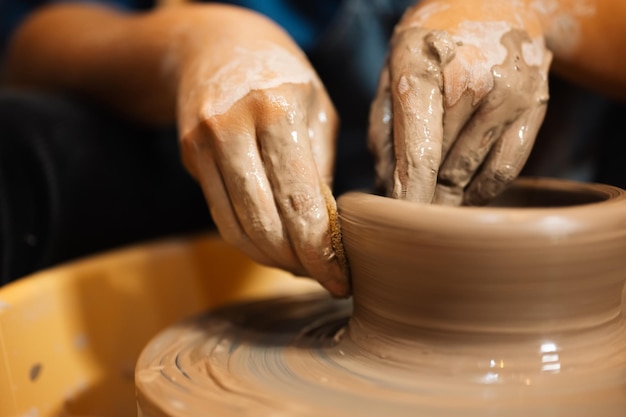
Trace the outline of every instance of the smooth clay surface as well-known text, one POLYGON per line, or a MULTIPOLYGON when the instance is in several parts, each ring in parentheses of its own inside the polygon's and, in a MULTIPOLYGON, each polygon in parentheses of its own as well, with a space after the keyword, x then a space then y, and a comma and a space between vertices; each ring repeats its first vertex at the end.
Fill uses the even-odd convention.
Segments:
POLYGON ((354 301, 332 300, 322 293, 229 306, 161 332, 144 350, 136 367, 136 381, 139 413, 143 416, 342 416, 563 416, 626 416, 626 336, 621 303, 626 267, 626 192, 611 187, 529 179, 519 181, 489 208, 420 205, 366 194, 348 194, 339 200, 345 247, 352 269, 354 301))

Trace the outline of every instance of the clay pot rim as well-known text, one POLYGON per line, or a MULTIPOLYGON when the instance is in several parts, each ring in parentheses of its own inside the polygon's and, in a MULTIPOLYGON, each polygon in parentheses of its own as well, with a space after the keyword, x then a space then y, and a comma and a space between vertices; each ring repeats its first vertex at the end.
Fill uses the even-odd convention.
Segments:
POLYGON ((487 229, 514 230, 525 230, 527 234, 549 235, 553 234, 592 233, 590 234, 613 232, 618 226, 626 234, 626 191, 614 186, 595 183, 587 183, 558 179, 535 177, 518 178, 512 187, 551 190, 568 190, 593 196, 600 200, 587 203, 554 207, 516 207, 468 206, 458 207, 415 203, 362 192, 350 192, 339 197, 338 202, 339 212, 343 222, 347 217, 360 219, 361 227, 367 227, 368 222, 397 229, 402 228, 409 230, 436 230, 441 233, 445 229, 458 231, 460 227, 466 234, 478 229, 483 236, 487 229), (349 210, 349 216, 341 216, 349 210))

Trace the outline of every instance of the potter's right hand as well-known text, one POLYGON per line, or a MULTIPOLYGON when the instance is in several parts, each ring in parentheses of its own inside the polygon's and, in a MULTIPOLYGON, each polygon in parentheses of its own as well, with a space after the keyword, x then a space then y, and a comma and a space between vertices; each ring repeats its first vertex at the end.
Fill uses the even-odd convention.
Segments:
POLYGON ((332 177, 337 118, 334 108, 322 84, 303 54, 290 45, 254 40, 233 46, 225 53, 226 57, 220 64, 192 61, 183 71, 178 103, 183 160, 188 170, 201 184, 212 215, 222 237, 260 263, 285 269, 299 275, 313 277, 335 296, 346 296, 349 292, 347 272, 339 260, 331 241, 331 217, 336 213, 335 202, 329 190, 332 177))
POLYGON ((537 132, 544 116, 548 97, 547 75, 551 54, 546 49, 540 25, 533 14, 512 2, 493 0, 471 3, 464 0, 427 0, 407 12, 395 30, 391 43, 387 64, 382 73, 377 96, 373 103, 370 118, 369 144, 377 159, 376 169, 379 183, 392 197, 427 203, 460 204, 482 204, 497 194, 518 175, 529 154, 537 132))

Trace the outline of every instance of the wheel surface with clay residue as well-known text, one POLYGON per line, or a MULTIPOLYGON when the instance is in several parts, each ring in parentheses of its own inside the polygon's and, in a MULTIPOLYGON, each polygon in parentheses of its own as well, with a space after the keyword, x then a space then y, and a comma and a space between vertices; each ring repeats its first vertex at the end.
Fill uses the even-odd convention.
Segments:
POLYGON ((576 417, 624 417, 626 408, 626 331, 621 303, 626 271, 626 192, 612 187, 551 180, 519 180, 493 207, 477 208, 423 206, 360 193, 344 196, 338 201, 346 253, 351 265, 354 293, 353 301, 333 300, 321 292, 227 306, 165 330, 150 342, 140 357, 136 370, 138 410, 145 417, 256 416, 387 416, 524 417, 529 416, 576 417))

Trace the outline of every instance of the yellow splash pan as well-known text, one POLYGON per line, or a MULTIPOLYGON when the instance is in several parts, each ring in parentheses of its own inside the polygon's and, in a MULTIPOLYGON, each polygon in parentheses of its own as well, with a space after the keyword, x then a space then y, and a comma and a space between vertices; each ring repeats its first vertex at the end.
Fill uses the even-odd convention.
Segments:
POLYGON ((58 416, 105 417, 130 417, 136 415, 133 375, 136 358, 152 336, 168 325, 212 307, 239 300, 309 291, 319 287, 309 280, 295 279, 287 273, 257 265, 214 235, 206 235, 150 243, 117 250, 77 261, 34 274, 0 289, 0 417, 54 417, 58 416))

